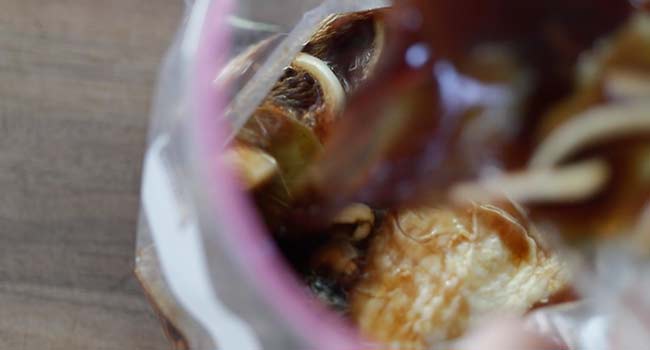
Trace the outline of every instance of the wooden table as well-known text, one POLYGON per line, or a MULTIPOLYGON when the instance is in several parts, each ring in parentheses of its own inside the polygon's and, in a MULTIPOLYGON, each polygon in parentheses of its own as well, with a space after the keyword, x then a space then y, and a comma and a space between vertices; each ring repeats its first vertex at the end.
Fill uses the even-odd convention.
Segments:
POLYGON ((160 327, 132 274, 141 164, 147 129, 150 99, 159 62, 181 18, 183 0, 0 0, 0 349, 27 350, 95 350, 169 349, 160 327))

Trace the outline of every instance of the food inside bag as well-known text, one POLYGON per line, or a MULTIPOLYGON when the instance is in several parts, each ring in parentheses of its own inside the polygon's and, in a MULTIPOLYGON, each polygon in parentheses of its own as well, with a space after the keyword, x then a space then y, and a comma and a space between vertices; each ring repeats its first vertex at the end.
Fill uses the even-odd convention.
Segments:
POLYGON ((335 11, 317 25, 268 87, 258 86, 250 64, 262 61, 282 38, 273 36, 246 48, 226 66, 216 82, 237 87, 228 117, 235 121, 235 133, 220 158, 237 174, 241 186, 252 196, 274 240, 309 292, 357 327, 369 340, 403 349, 422 349, 461 337, 483 318, 494 314, 525 315, 570 303, 580 303, 596 295, 580 275, 586 272, 568 258, 567 250, 582 254, 606 241, 623 240, 636 250, 621 250, 642 257, 650 251, 650 137, 650 16, 638 3, 618 0, 588 0, 524 2, 511 0, 475 1, 406 0, 364 11, 335 11), (264 97, 245 114, 240 101, 252 101, 250 91, 264 97))

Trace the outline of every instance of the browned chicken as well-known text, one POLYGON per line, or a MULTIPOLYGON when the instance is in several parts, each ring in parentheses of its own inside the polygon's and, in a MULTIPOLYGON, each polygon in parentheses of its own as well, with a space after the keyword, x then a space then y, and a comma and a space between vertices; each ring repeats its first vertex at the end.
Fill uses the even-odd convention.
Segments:
POLYGON ((459 337, 470 325, 481 317, 495 312, 504 313, 523 314, 534 304, 542 302, 567 285, 568 272, 557 257, 547 249, 522 217, 492 205, 476 205, 468 208, 427 208, 402 211, 388 217, 372 239, 363 276, 352 292, 350 308, 352 317, 364 334, 375 340, 409 349, 419 349, 431 342, 459 337))

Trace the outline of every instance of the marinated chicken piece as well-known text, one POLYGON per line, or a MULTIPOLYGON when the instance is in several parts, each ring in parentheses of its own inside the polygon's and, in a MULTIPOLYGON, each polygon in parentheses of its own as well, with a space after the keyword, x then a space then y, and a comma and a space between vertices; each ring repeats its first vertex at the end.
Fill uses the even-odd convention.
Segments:
POLYGON ((492 205, 477 205, 464 209, 451 208, 406 210, 397 213, 386 219, 372 239, 363 276, 351 293, 350 314, 363 333, 371 339, 403 349, 424 349, 427 344, 460 336, 476 319, 494 312, 522 314, 535 304, 544 301, 567 285, 568 273, 558 258, 545 248, 520 216, 492 205))
MULTIPOLYGON (((369 77, 374 69, 383 47, 384 38, 381 16, 378 10, 334 16, 323 22, 321 27, 289 66, 235 138, 235 145, 238 149, 227 152, 226 160, 239 176, 247 189, 256 190, 268 183, 270 175, 278 175, 278 181, 271 181, 270 192, 285 192, 286 196, 275 201, 286 203, 291 199, 291 182, 296 175, 295 171, 301 172, 318 153, 312 139, 320 144, 326 141, 332 125, 344 108, 347 94, 369 77), (251 158, 234 159, 239 155, 253 156, 256 161, 269 156, 275 159, 277 166, 264 172, 254 172, 248 162, 251 158), (304 150, 298 147, 292 152, 282 145, 298 145, 306 142, 311 145, 304 150), (256 154, 239 152, 242 148, 246 150, 255 150, 256 154), (303 128, 291 126, 295 121, 302 124, 303 128), (274 188, 273 183, 283 188, 274 188), (287 175, 287 167, 292 169, 287 175)), ((251 47, 232 60, 216 79, 216 83, 239 88, 246 80, 251 79, 258 68, 260 59, 267 56, 275 43, 280 39, 274 36, 251 47)))

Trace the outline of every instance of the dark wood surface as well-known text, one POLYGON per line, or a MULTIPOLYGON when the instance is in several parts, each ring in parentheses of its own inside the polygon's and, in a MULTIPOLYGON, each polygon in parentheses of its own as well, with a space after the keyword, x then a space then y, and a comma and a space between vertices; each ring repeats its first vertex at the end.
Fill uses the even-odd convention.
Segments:
POLYGON ((169 349, 159 325, 132 274, 141 162, 144 149, 150 99, 159 62, 181 18, 183 0, 0 0, 0 349, 27 350, 61 350, 94 349, 102 350, 169 349))

